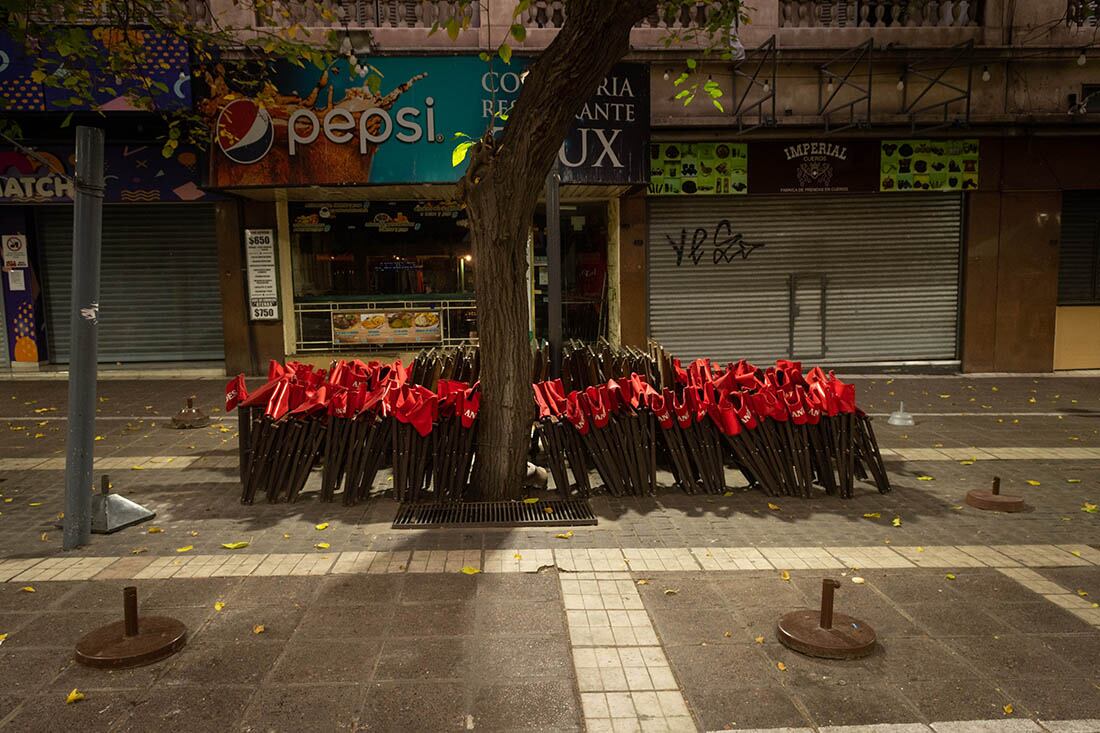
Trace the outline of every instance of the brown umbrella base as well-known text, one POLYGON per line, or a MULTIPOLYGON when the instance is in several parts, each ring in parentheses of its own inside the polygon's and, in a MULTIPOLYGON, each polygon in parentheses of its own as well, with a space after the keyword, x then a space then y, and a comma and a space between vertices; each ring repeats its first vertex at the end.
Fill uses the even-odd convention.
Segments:
POLYGON ((125 636, 126 625, 125 621, 114 622, 88 633, 77 643, 75 658, 81 664, 98 668, 121 669, 148 665, 162 660, 174 654, 185 646, 187 629, 183 623, 173 618, 156 616, 148 616, 140 618, 140 627, 137 635, 125 636))
POLYGON ((782 617, 777 626, 777 637, 782 644, 798 652, 809 656, 836 659, 854 659, 869 655, 875 649, 876 635, 873 629, 861 620, 839 613, 833 614, 831 628, 825 629, 821 627, 821 612, 809 609, 790 612, 782 617))
POLYGON ((1008 495, 1004 495, 987 490, 972 490, 967 493, 965 501, 968 505, 981 510, 1005 512, 1019 512, 1025 510, 1026 506, 1022 497, 1008 495))

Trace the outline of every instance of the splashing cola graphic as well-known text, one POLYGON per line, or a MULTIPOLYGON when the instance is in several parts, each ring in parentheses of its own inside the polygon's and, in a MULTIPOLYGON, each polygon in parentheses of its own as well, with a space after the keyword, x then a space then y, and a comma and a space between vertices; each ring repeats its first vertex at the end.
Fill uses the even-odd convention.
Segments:
MULTIPOLYGON (((279 91, 287 85, 265 79, 257 93, 245 94, 235 91, 226 80, 224 67, 218 66, 210 81, 211 92, 200 105, 200 111, 209 120, 214 135, 211 150, 211 185, 219 187, 319 184, 368 184, 373 158, 381 144, 443 143, 443 136, 436 132, 435 101, 430 95, 415 105, 396 107, 400 97, 428 74, 418 73, 383 95, 379 84, 371 84, 341 61, 321 71, 311 91, 305 96, 279 91)), ((295 79, 309 73, 304 69, 294 69, 295 79)))

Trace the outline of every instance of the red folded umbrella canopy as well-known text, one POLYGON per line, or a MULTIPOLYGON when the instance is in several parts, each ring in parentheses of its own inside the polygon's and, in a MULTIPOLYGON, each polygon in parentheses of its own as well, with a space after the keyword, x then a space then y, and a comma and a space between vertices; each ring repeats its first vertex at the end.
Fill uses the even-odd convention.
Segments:
POLYGON ((239 374, 227 383, 225 393, 225 411, 229 412, 236 408, 240 403, 247 399, 248 393, 246 382, 243 374, 239 374))
POLYGON ((804 393, 801 386, 794 385, 792 389, 781 392, 782 398, 784 401, 792 422, 797 425, 803 425, 808 424, 810 420, 804 400, 804 393))
POLYGON ((676 397, 675 393, 673 393, 673 410, 677 421, 681 428, 686 430, 690 427, 693 421, 693 416, 691 408, 688 402, 687 389, 685 389, 680 399, 676 397))
POLYGON ((586 416, 585 409, 581 403, 584 396, 583 393, 575 391, 569 393, 566 402, 565 417, 582 436, 587 434, 590 429, 590 423, 586 416))
POLYGON ((674 425, 674 418, 673 409, 674 399, 671 391, 666 389, 663 393, 659 393, 651 388, 647 395, 647 406, 657 419, 658 423, 662 429, 667 430, 672 429, 674 425))
POLYGON ((707 406, 708 415, 721 432, 726 435, 736 435, 740 433, 741 427, 737 414, 726 393, 714 401, 708 401, 707 406))
POLYGON ((327 411, 329 402, 328 397, 328 387, 323 384, 316 389, 306 389, 304 397, 298 405, 290 409, 288 414, 298 416, 305 416, 313 414, 319 414, 327 411))
POLYGON ((460 393, 457 407, 461 422, 463 428, 467 429, 471 428, 476 420, 479 410, 481 393, 480 388, 480 384, 478 381, 474 386, 460 393))
POLYGON ((393 415, 399 422, 411 424, 421 436, 426 436, 431 433, 433 423, 438 413, 438 395, 418 385, 403 385, 398 393, 393 409, 393 415))
POLYGON ((839 411, 843 413, 853 413, 857 410, 856 403, 856 394, 854 385, 841 382, 836 376, 834 372, 829 371, 829 384, 836 399, 839 411))
POLYGON ((277 420, 284 416, 289 408, 289 394, 291 385, 289 379, 281 379, 274 383, 274 387, 270 393, 264 409, 265 415, 277 420))

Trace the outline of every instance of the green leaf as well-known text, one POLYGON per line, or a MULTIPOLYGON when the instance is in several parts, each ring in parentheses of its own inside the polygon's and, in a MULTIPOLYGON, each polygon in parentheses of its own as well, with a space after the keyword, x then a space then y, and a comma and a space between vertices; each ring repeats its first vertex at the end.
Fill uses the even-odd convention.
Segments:
POLYGON ((526 37, 526 28, 521 24, 513 24, 510 28, 510 34, 517 42, 522 43, 526 37))
POLYGON ((491 57, 486 51, 481 51, 478 56, 480 60, 487 63, 490 61, 491 57))
POLYGON ((31 74, 31 79, 36 83, 41 83, 45 81, 47 75, 44 71, 39 69, 35 69, 31 74))
POLYGON ((712 102, 719 112, 724 112, 724 108, 720 101, 715 97, 712 102))
POLYGON ((677 78, 674 82, 674 86, 679 86, 688 80, 690 76, 687 72, 682 72, 677 78))
POLYGON ((519 15, 526 11, 530 7, 532 0, 520 0, 516 5, 513 11, 513 18, 519 17, 519 15))
POLYGON ((465 141, 456 146, 452 152, 452 166, 457 167, 464 161, 470 148, 474 145, 476 141, 465 141))
POLYGON ((677 99, 682 99, 692 94, 691 90, 685 89, 676 94, 674 98, 677 99))
POLYGON ((72 119, 73 113, 69 112, 63 120, 60 126, 62 128, 67 128, 70 124, 72 119))
POLYGON ((503 43, 498 50, 498 54, 500 58, 504 61, 504 63, 509 65, 512 57, 512 49, 507 43, 503 43))
POLYGON ((452 18, 446 22, 446 31, 448 36, 452 41, 457 40, 460 28, 458 22, 455 18, 452 18))
POLYGON ((692 70, 696 69, 697 65, 696 59, 691 58, 687 58, 686 63, 687 67, 692 70))

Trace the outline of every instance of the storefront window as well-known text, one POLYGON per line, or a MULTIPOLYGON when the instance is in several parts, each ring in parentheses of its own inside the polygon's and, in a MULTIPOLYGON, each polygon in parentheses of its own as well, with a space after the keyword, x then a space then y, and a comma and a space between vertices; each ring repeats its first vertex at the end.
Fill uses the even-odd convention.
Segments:
POLYGON ((300 350, 352 349, 455 342, 474 336, 473 304, 474 269, 464 211, 454 202, 424 201, 311 203, 290 204, 294 288, 300 350))
MULTIPOLYGON (((562 203, 560 219, 562 263, 562 318, 563 338, 595 341, 607 333, 607 273, 608 225, 607 202, 591 203, 562 203)), ((540 206, 535 219, 534 243, 536 270, 535 290, 536 336, 546 338, 548 334, 547 254, 545 232, 545 209, 540 206)))

